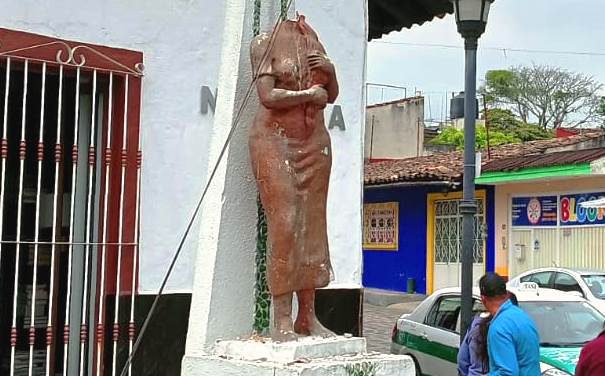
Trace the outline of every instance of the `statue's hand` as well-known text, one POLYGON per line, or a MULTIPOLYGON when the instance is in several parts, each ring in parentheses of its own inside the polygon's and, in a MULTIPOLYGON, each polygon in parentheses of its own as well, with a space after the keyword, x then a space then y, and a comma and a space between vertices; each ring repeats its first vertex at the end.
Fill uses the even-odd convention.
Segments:
POLYGON ((326 105, 328 100, 328 93, 322 86, 318 85, 315 85, 308 89, 311 94, 311 102, 315 105, 321 108, 325 108, 326 105))
POLYGON ((317 69, 331 75, 334 74, 335 70, 334 66, 330 60, 325 54, 317 53, 310 53, 308 56, 309 69, 317 69))

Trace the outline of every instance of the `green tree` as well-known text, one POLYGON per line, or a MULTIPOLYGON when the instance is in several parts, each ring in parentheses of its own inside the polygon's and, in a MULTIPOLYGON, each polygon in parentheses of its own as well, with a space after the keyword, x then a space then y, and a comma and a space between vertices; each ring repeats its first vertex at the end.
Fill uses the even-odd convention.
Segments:
POLYGON ((592 77, 579 73, 575 73, 561 68, 544 65, 514 67, 509 70, 498 70, 490 71, 486 74, 485 85, 479 90, 484 94, 489 105, 503 107, 511 110, 525 123, 529 123, 531 118, 536 120, 539 126, 546 128, 556 128, 564 125, 577 126, 598 121, 598 111, 601 101, 597 94, 604 86, 592 77))
POLYGON ((490 130, 490 139, 492 131, 501 132, 505 134, 512 135, 514 138, 524 142, 536 140, 552 138, 554 135, 553 131, 549 129, 545 129, 535 124, 527 124, 515 117, 511 110, 495 108, 487 110, 487 118, 486 120, 490 130))
MULTIPOLYGON (((517 118, 511 110, 505 109, 493 108, 487 110, 487 122, 489 129, 489 142, 490 146, 495 146, 504 144, 526 142, 536 140, 554 138, 554 131, 551 129, 545 129, 536 124, 527 124, 517 118)), ((458 149, 462 149, 464 145, 464 135, 463 131, 454 127, 445 127, 438 136, 431 141, 431 144, 440 145, 448 145, 456 147, 458 149)), ((476 148, 487 148, 487 129, 483 126, 478 126, 476 130, 476 148)))
MULTIPOLYGON (((464 131, 453 127, 445 127, 437 137, 431 140, 431 144, 438 145, 448 145, 453 146, 460 150, 464 147, 464 131)), ((489 136, 490 146, 494 146, 513 143, 518 143, 522 141, 510 134, 499 131, 492 131, 490 128, 489 136)), ((478 126, 476 129, 476 148, 481 149, 487 148, 487 132, 485 126, 478 126)))
POLYGON ((513 107, 516 113, 524 123, 528 122, 529 113, 525 107, 521 105, 520 92, 517 84, 516 83, 517 75, 511 70, 491 70, 486 73, 485 84, 484 86, 480 88, 480 92, 485 95, 485 99, 491 107, 501 106, 508 107, 513 107))

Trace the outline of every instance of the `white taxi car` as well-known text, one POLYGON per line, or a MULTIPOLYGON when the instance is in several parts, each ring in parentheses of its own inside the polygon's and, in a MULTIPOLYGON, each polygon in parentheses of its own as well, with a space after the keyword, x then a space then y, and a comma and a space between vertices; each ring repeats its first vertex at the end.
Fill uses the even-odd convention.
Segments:
MULTIPOLYGON (((584 299, 576 295, 551 289, 540 289, 535 285, 514 291, 521 308, 525 310, 536 323, 541 341, 540 353, 542 374, 550 376, 561 375, 573 375, 583 345, 597 336, 603 329, 605 322, 605 316, 584 299)), ((457 376, 457 356, 460 339, 460 318, 461 296, 460 288, 445 288, 434 293, 424 301, 410 314, 404 314, 398 320, 393 332, 391 346, 391 353, 410 355, 415 361, 417 375, 448 376, 457 376)), ((479 290, 475 288, 473 312, 477 313, 484 310, 480 301, 479 290)))
POLYGON ((511 279, 507 284, 508 287, 515 289, 519 287, 521 283, 532 282, 538 284, 540 288, 550 288, 563 291, 575 292, 583 297, 602 313, 605 314, 605 272, 601 271, 579 270, 575 269, 552 267, 544 267, 527 271, 511 279))

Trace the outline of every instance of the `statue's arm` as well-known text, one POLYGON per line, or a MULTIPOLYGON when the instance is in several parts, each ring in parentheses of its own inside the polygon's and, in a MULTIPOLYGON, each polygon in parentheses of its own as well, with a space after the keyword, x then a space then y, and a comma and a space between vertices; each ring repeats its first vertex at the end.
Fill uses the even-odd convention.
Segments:
POLYGON ((326 86, 325 89, 327 90, 328 96, 328 103, 332 104, 333 103, 334 103, 339 94, 339 87, 335 72, 334 70, 332 78, 326 86))
POLYGON ((264 33, 253 39, 250 50, 252 67, 254 74, 258 76, 256 80, 256 87, 261 102, 266 108, 273 109, 281 109, 299 105, 312 101, 314 96, 314 92, 318 89, 295 91, 277 88, 275 84, 276 80, 274 74, 272 56, 266 53, 269 47, 270 37, 268 34, 264 33))
POLYGON ((273 109, 281 109, 300 105, 314 100, 315 92, 318 88, 313 88, 305 90, 297 91, 275 88, 275 78, 269 75, 262 75, 257 80, 256 85, 258 94, 261 102, 266 108, 273 109))
POLYGON ((311 69, 318 69, 324 72, 329 75, 329 79, 328 84, 324 87, 328 94, 327 103, 334 103, 339 94, 339 87, 335 68, 333 64, 322 49, 322 53, 313 53, 309 54, 309 65, 311 69))

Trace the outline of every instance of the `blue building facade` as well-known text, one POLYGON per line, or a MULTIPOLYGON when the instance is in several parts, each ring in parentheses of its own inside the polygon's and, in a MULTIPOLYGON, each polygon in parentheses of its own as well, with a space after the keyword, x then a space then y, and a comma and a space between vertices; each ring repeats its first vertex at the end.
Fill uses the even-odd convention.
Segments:
MULTIPOLYGON (((364 193, 364 204, 391 203, 398 203, 398 231, 396 249, 377 249, 364 245, 363 285, 367 288, 375 288, 403 292, 407 291, 408 278, 414 279, 416 292, 424 294, 431 293, 434 288, 435 243, 435 217, 441 215, 437 206, 443 203, 458 201, 461 196, 461 191, 447 191, 445 186, 427 184, 410 186, 386 185, 378 187, 366 186, 364 193)), ((482 212, 482 236, 485 240, 483 262, 485 271, 493 271, 495 262, 494 225, 494 187, 477 187, 477 197, 483 202, 484 208, 482 212)), ((437 259, 444 256, 437 254, 437 259)), ((443 275, 437 277, 443 279, 443 275)))

